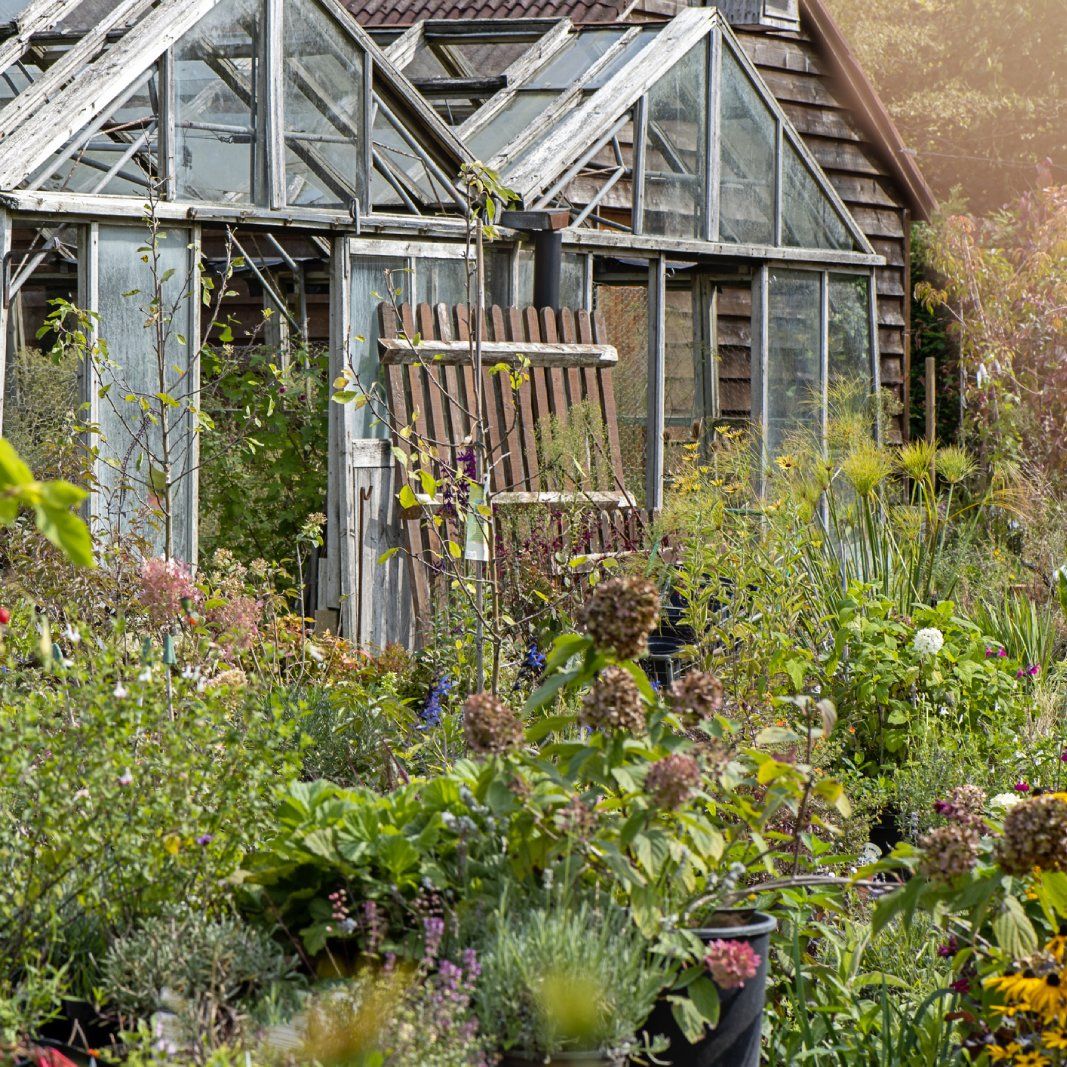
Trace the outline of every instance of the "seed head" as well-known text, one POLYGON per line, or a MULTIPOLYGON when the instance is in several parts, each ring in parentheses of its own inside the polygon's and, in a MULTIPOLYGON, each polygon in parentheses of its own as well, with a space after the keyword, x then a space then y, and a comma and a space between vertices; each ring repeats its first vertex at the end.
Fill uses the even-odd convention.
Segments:
POLYGON ((627 731, 631 733, 640 733, 646 725, 646 714, 641 695, 629 672, 619 667, 607 667, 600 675, 594 686, 583 698, 580 720, 586 727, 603 732, 627 731))
POLYGON ((619 660, 637 659, 647 651, 647 639, 657 622, 661 600, 654 585, 646 579, 634 576, 612 578, 597 585, 585 607, 583 614, 584 627, 600 649, 613 652, 619 660))
POLYGON ((463 707, 464 730, 469 747, 477 754, 502 754, 520 746, 524 738, 523 725, 516 711, 497 696, 484 692, 469 696, 463 707))

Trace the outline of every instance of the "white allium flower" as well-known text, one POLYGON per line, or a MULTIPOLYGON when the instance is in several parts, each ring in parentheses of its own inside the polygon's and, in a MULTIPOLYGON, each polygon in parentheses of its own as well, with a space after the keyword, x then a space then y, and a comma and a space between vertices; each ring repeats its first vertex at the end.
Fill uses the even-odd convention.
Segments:
POLYGON ((151 666, 146 666, 144 670, 138 675, 138 680, 142 682, 150 682, 152 679, 152 670, 151 666))
POLYGON ((1001 810, 1006 811, 1025 800, 1025 795, 1017 792, 1008 792, 994 795, 988 803, 993 807, 1001 810))
POLYGON ((923 657, 936 655, 944 645, 944 636, 939 629, 931 627, 919 630, 915 635, 913 642, 913 646, 918 655, 923 657))
POLYGON ((116 685, 113 691, 113 697, 116 699, 124 699, 129 693, 120 680, 116 685))

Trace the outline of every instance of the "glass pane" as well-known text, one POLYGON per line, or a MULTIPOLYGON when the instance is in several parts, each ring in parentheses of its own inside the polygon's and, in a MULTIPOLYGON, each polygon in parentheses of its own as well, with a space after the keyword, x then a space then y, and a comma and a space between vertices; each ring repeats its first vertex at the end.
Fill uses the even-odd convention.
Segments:
POLYGON ((489 159, 522 133, 557 99, 558 93, 547 91, 524 91, 516 94, 502 111, 498 113, 483 127, 467 138, 468 146, 475 157, 484 161, 489 159))
POLYGON ((706 172, 706 140, 708 105, 707 64, 707 45, 706 40, 673 66, 650 90, 648 96, 648 144, 646 155, 644 231, 651 234, 689 238, 701 238, 704 230, 706 172))
POLYGON ((259 0, 235 0, 219 5, 175 45, 176 89, 176 178, 179 198, 242 203, 251 202, 258 192, 258 157, 255 127, 257 68, 255 43, 262 25, 259 0))
POLYGON ((588 259, 587 255, 579 253, 563 253, 562 258, 560 293, 560 300, 561 306, 576 309, 581 309, 587 307, 586 286, 586 264, 588 259))
POLYGON ((166 499, 150 493, 150 472, 163 467, 163 436, 158 407, 151 399, 163 390, 179 401, 179 407, 170 409, 169 449, 173 472, 172 515, 176 556, 191 560, 194 515, 193 434, 188 413, 192 383, 189 373, 190 348, 182 339, 192 338, 194 287, 190 283, 189 231, 169 228, 158 244, 158 279, 161 283, 162 307, 175 310, 164 324, 164 379, 161 383, 153 329, 149 324, 156 277, 138 250, 146 245, 149 235, 144 225, 99 226, 99 276, 107 282, 99 286, 99 334, 107 349, 107 365, 100 368, 100 386, 112 386, 99 401, 99 434, 94 443, 98 446, 99 513, 111 532, 133 531, 148 538, 157 553, 164 547, 162 508, 166 499), (149 404, 148 416, 141 410, 142 399, 149 404))
POLYGON ((574 37, 550 58, 548 62, 539 70, 527 84, 530 89, 537 90, 553 89, 561 91, 569 87, 576 81, 603 55, 620 39, 625 31, 621 29, 587 30, 574 37))
POLYGON ((6 23, 15 20, 25 8, 30 0, 0 0, 0 22, 6 23))
POLYGON ((666 433, 665 466, 668 473, 677 470, 683 446, 691 440, 694 419, 699 417, 696 390, 696 338, 693 297, 691 289, 667 289, 665 308, 665 369, 664 392, 666 433))
POLYGON ((783 144, 782 177, 783 185, 782 224, 783 242, 788 246, 811 248, 827 248, 839 250, 853 250, 854 243, 836 208, 819 187, 804 161, 786 138, 783 144))
POLYGON ((374 206, 410 208, 395 186, 402 188, 405 194, 415 205, 442 206, 454 204, 440 180, 430 172, 426 165, 411 148, 401 134, 379 111, 374 121, 372 137, 376 159, 371 179, 371 199, 374 206), (382 174, 382 168, 391 176, 391 181, 382 174))
MULTIPOLYGON (((351 271, 350 309, 351 313, 350 362, 365 388, 370 389, 379 382, 380 370, 378 342, 380 334, 379 305, 383 302, 405 303, 410 299, 410 276, 405 258, 360 256, 352 258, 351 271)), ((388 426, 377 422, 369 404, 353 412, 356 438, 389 437, 388 426)))
POLYGON ((728 48, 723 49, 720 113, 720 236, 723 241, 770 245, 774 244, 775 119, 728 48))
POLYGON ((600 88, 624 66, 647 47, 661 33, 662 25, 657 25, 643 29, 623 47, 623 49, 586 83, 585 90, 591 90, 600 88))
POLYGON ((866 276, 831 275, 829 285, 829 373, 831 385, 837 380, 855 380, 863 383, 869 393, 873 385, 872 370, 869 301, 869 280, 866 276))
POLYGON ((602 315, 608 340, 617 347, 619 361, 613 377, 625 487, 640 503, 645 498, 645 459, 647 432, 648 379, 648 298, 646 285, 617 285, 597 284, 594 293, 595 308, 602 315))
POLYGON ((284 89, 287 202, 291 204, 325 207, 346 207, 366 188, 362 168, 363 124, 363 54, 311 0, 285 0, 285 44, 284 89))
MULTIPOLYGON (((442 303, 451 305, 468 303, 468 266, 466 260, 448 258, 415 260, 415 302, 433 304, 442 303)), ((470 292, 473 301, 475 281, 472 277, 470 292)))
POLYGON ((770 273, 766 426, 768 455, 773 456, 789 448, 788 437, 798 432, 806 433, 808 443, 821 436, 821 424, 820 277, 818 273, 775 270, 770 273))
POLYGON ((84 130, 59 153, 53 156, 40 172, 49 176, 41 181, 39 187, 48 190, 67 190, 87 193, 144 196, 151 185, 159 180, 158 156, 157 79, 154 71, 140 81, 126 101, 109 116, 101 128, 87 139, 84 130))

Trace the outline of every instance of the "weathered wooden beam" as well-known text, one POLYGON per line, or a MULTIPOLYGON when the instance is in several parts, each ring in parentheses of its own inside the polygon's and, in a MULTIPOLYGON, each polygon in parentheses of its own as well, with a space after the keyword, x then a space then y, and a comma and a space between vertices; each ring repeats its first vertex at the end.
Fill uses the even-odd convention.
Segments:
MULTIPOLYGON (((540 507, 585 507, 599 511, 611 511, 635 508, 637 504, 636 499, 626 491, 584 491, 579 489, 570 491, 560 490, 538 491, 504 491, 493 493, 491 498, 493 506, 510 509, 540 507)), ((424 510, 437 510, 444 506, 443 498, 416 492, 417 506, 399 510, 402 518, 418 518, 424 510)))
POLYGON ((424 96, 434 98, 462 97, 467 98, 489 96, 507 87, 508 81, 506 74, 490 76, 427 78, 412 78, 412 85, 424 96))
MULTIPOLYGON (((654 41, 645 48, 587 99, 562 117, 551 134, 503 176, 505 183, 517 192, 524 202, 531 200, 552 182, 591 142, 600 138, 621 115, 630 109, 639 98, 695 45, 722 21, 716 9, 693 9, 682 12, 664 28, 654 41)), ((500 154, 508 158, 514 158, 514 152, 500 154)))
POLYGON ((5 39, 0 45, 0 72, 5 70, 25 53, 35 35, 54 28, 80 4, 81 0, 31 0, 14 21, 15 33, 5 39))
MULTIPOLYGON (((525 358, 533 366, 574 367, 609 367, 618 364, 618 355, 615 346, 604 344, 551 344, 547 343, 482 341, 482 360, 487 366, 497 362, 520 366, 525 358)), ((379 343, 382 364, 463 365, 471 362, 471 345, 466 341, 411 340, 402 338, 380 338, 379 343)))
POLYGON ((383 49, 385 56, 395 65, 398 70, 403 71, 412 61, 420 46, 423 42, 423 22, 417 22, 406 30, 383 49))
MULTIPOLYGON (((161 0, 160 5, 147 14, 112 48, 69 78, 62 88, 35 110, 32 122, 21 122, 0 144, 0 188, 13 188, 32 173, 88 123, 107 109, 132 81, 147 71, 171 45, 175 43, 218 4, 221 0, 161 0)), ((147 0, 125 0, 121 8, 139 9, 147 0)))
POLYGON ((564 18, 555 23, 533 46, 505 70, 509 87, 495 95, 462 123, 457 131, 460 138, 467 141, 501 111, 505 108, 525 82, 571 39, 573 27, 569 19, 564 18))
MULTIPOLYGON (((0 112, 0 132, 8 139, 28 115, 34 115, 34 127, 38 124, 43 106, 49 102, 73 79, 83 82, 86 69, 105 47, 111 30, 129 20, 138 18, 151 7, 153 0, 123 0, 104 16, 40 77, 10 101, 0 112)), ((128 72, 128 81, 147 68, 147 64, 142 70, 128 72)))

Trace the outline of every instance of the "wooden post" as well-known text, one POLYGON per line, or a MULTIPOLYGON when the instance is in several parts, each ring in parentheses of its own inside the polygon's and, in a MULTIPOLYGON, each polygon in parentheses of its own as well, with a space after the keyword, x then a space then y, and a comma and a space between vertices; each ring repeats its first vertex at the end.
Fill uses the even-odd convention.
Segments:
POLYGON ((936 361, 934 357, 925 357, 925 431, 927 441, 934 442, 936 438, 936 361))
POLYGON ((666 257, 658 256, 650 261, 648 281, 648 330, 646 492, 645 508, 650 512, 660 511, 663 504, 665 409, 665 307, 666 257))

